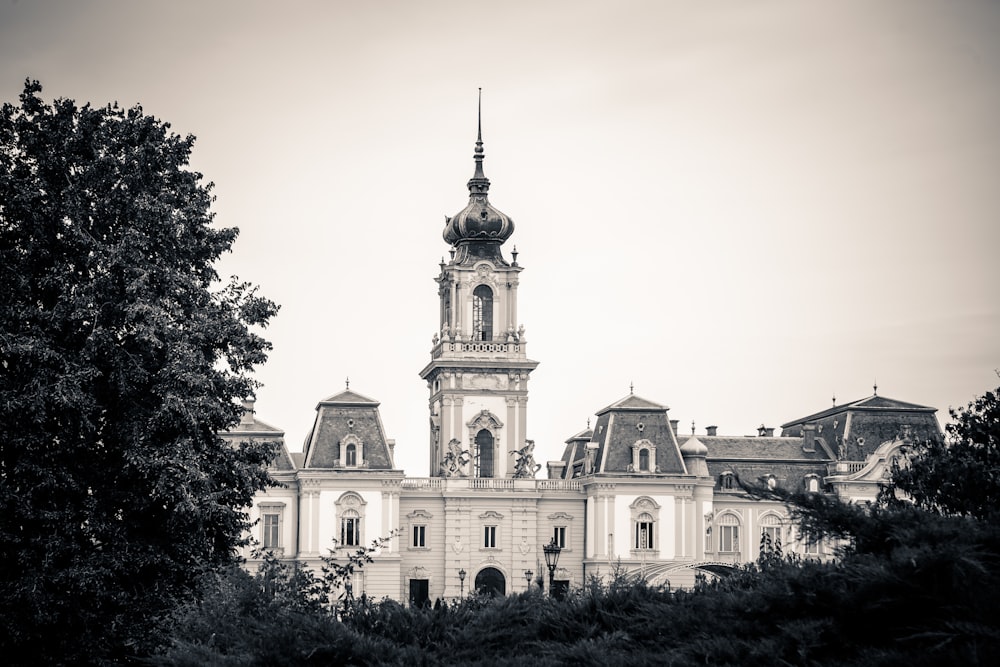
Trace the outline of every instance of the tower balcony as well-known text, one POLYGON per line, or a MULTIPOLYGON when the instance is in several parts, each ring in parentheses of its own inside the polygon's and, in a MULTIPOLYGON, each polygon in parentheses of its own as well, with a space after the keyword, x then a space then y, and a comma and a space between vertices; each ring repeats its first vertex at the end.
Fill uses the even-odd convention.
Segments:
POLYGON ((507 338, 496 338, 492 341, 474 340, 465 340, 457 338, 447 338, 436 341, 430 353, 433 359, 443 358, 456 359, 480 359, 487 358, 509 360, 526 360, 526 342, 523 338, 517 341, 507 338))

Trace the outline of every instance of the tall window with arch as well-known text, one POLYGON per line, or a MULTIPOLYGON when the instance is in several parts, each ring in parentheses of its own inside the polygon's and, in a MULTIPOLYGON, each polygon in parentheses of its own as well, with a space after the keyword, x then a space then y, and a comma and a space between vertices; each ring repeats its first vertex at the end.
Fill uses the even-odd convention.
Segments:
POLYGON ((637 519, 635 523, 635 533, 634 548, 637 550, 652 550, 654 547, 654 523, 652 515, 648 513, 642 513, 637 519))
POLYGON ((474 341, 491 341, 493 337, 493 291, 486 285, 478 285, 473 292, 473 328, 472 335, 474 341))
POLYGON ((485 478, 490 478, 494 477, 494 438, 491 432, 485 428, 477 432, 476 439, 478 477, 485 478))
POLYGON ((341 520, 341 546, 352 547, 361 545, 361 515, 355 510, 352 509, 344 511, 341 520))
POLYGON ((345 453, 345 466, 350 467, 357 467, 357 446, 353 443, 346 444, 345 453))
POLYGON ((731 513, 725 513, 716 521, 719 538, 719 547, 718 551, 721 553, 737 553, 741 551, 740 546, 740 521, 738 517, 731 513))

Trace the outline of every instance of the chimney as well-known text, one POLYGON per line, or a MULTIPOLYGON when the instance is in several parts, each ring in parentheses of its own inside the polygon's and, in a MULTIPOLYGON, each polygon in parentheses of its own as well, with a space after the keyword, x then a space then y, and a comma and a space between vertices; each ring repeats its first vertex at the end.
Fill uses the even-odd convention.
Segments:
POLYGON ((706 435, 709 436, 716 436, 717 434, 717 428, 719 428, 715 425, 711 425, 706 427, 706 435))
POLYGON ((815 452, 815 446, 816 426, 813 424, 806 424, 802 426, 803 438, 803 451, 807 453, 811 453, 815 452))
POLYGON ((396 444, 394 439, 386 439, 386 442, 388 449, 390 460, 390 465, 395 468, 394 457, 394 449, 396 444))
POLYGON ((764 437, 774 437, 774 428, 772 427, 765 427, 764 430, 764 437))
POLYGON ((547 464, 548 479, 564 479, 566 468, 566 463, 560 460, 558 461, 548 461, 547 464))
POLYGON ((676 419, 669 420, 675 439, 678 435, 678 426, 680 420, 676 419))
POLYGON ((241 416, 240 423, 242 425, 252 425, 254 422, 254 409, 255 399, 252 395, 243 399, 242 404, 243 412, 241 416))

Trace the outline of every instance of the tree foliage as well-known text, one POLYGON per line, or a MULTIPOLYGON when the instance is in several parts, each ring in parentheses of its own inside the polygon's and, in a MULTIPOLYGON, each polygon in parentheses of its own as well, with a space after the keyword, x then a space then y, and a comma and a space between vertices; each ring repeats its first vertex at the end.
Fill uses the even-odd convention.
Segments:
POLYGON ((902 491, 901 496, 921 508, 936 513, 995 520, 1000 517, 1000 387, 974 399, 967 407, 949 411, 953 421, 946 426, 947 436, 945 441, 935 440, 916 444, 907 452, 908 456, 902 464, 897 463, 894 468, 891 483, 883 496, 889 501, 896 500, 896 490, 902 491))
POLYGON ((211 186, 187 167, 194 139, 170 133, 168 125, 133 108, 79 106, 67 99, 44 103, 38 82, 27 81, 19 105, 3 104, 0 120, 0 394, 0 642, 9 650, 32 646, 31 663, 98 661, 145 651, 157 618, 190 592, 199 567, 229 563, 247 521, 243 508, 269 481, 263 466, 273 455, 269 447, 251 442, 228 446, 216 435, 239 421, 238 399, 253 391, 252 369, 265 360, 270 345, 253 330, 272 318, 277 307, 243 282, 220 287, 213 263, 232 246, 238 231, 212 226, 211 186))

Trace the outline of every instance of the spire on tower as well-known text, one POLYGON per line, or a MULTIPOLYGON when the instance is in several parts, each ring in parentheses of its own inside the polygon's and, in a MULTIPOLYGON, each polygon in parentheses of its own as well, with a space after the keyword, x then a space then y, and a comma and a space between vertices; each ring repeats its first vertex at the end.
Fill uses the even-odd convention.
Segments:
POLYGON ((475 168, 474 176, 469 180, 468 187, 471 194, 485 194, 489 189, 490 182, 485 176, 483 169, 484 151, 483 146, 481 125, 481 86, 479 92, 477 115, 477 139, 474 152, 475 168))

